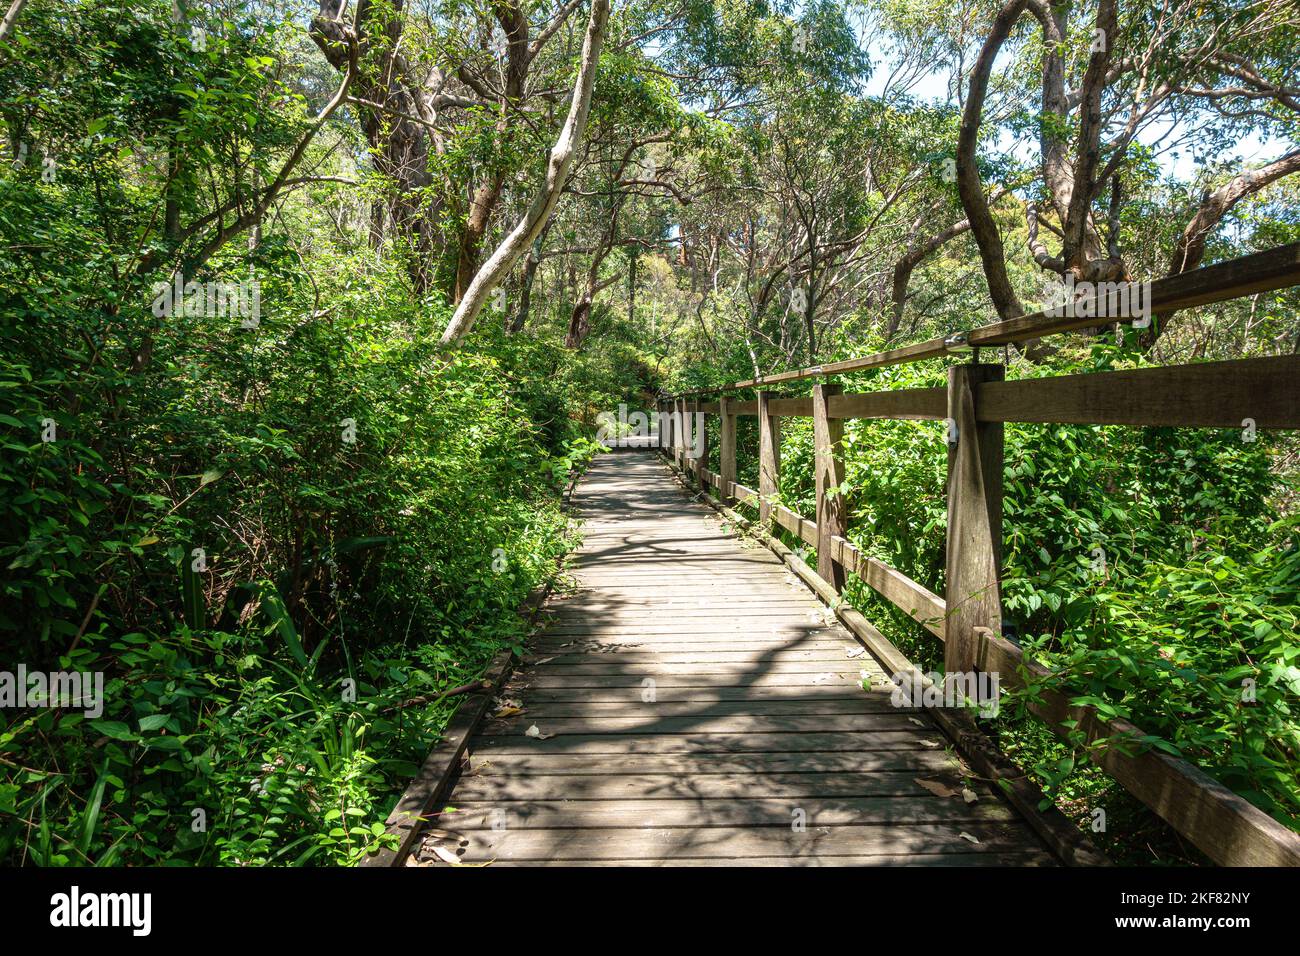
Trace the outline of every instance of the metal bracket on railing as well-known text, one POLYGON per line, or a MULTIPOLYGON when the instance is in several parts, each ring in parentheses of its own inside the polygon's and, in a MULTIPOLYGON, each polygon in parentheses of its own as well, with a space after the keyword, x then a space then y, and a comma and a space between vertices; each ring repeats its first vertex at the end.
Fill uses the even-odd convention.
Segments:
POLYGON ((971 352, 972 347, 968 342, 968 334, 965 330, 949 335, 944 341, 944 347, 948 352, 959 353, 971 352))

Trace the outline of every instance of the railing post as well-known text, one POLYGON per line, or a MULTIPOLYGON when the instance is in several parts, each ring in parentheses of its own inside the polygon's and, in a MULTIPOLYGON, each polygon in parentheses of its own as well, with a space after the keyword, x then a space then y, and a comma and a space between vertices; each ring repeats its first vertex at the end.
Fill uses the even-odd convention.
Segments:
POLYGON ((780 491, 780 418, 770 415, 769 402, 772 393, 761 389, 757 394, 760 445, 759 468, 760 522, 770 530, 770 521, 773 507, 768 501, 780 491))
POLYGON ((690 419, 686 417, 686 398, 679 398, 673 405, 673 411, 677 411, 677 421, 672 427, 676 429, 677 437, 677 467, 681 468, 682 475, 686 474, 686 450, 690 445, 690 419))
POLYGON ((731 410, 731 400, 724 396, 719 396, 720 428, 719 462, 720 494, 722 501, 727 504, 735 504, 732 486, 736 478, 736 416, 731 410))
POLYGON ((698 398, 691 402, 692 428, 696 430, 693 434, 692 451, 697 446, 700 452, 699 456, 693 460, 697 488, 701 491, 705 491, 707 487, 704 476, 708 461, 708 435, 706 417, 699 412, 701 403, 698 398))
POLYGON ((842 454, 843 420, 828 418, 827 402, 830 397, 840 394, 841 389, 838 385, 816 384, 813 390, 813 406, 815 454, 817 548, 817 574, 838 590, 843 589, 845 576, 843 569, 832 557, 831 537, 846 535, 848 514, 843 494, 829 494, 831 489, 838 489, 844 481, 844 466, 842 454))
POLYGON ((1004 380, 1004 366, 989 364, 952 365, 948 371, 948 466, 947 499, 945 670, 951 674, 977 671, 979 643, 975 628, 989 628, 995 633, 1001 632, 1000 577, 1003 470, 1003 427, 1001 423, 979 423, 975 412, 975 386, 982 382, 1004 380))

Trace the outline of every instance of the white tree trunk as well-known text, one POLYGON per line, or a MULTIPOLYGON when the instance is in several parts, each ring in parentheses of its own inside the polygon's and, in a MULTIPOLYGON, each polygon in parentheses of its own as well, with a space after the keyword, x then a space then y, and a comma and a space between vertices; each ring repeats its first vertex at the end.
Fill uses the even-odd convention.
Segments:
POLYGON ((8 11, 2 21, 0 21, 0 42, 6 41, 13 31, 18 18, 28 0, 13 0, 8 11))
POLYGON ((471 281, 441 339, 443 345, 454 345, 468 334, 490 294, 541 232, 556 206, 587 121, 595 75, 609 12, 609 0, 593 0, 583 45, 581 61, 568 116, 549 157, 545 184, 521 220, 480 268, 471 281))

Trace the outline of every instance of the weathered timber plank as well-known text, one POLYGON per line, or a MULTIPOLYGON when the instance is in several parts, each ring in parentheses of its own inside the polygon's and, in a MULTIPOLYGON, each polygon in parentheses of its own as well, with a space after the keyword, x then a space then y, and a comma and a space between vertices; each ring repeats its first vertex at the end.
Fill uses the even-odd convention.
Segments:
MULTIPOLYGON (((858 677, 856 673, 851 676, 835 672, 748 673, 733 671, 719 674, 666 673, 650 678, 659 690, 670 687, 753 687, 757 688, 834 687, 842 689, 858 687, 858 677)), ((576 674, 532 674, 519 678, 521 685, 542 689, 571 688, 644 688, 647 677, 643 675, 593 675, 581 672, 576 674)))
MULTIPOLYGON (((961 775, 947 771, 931 772, 914 770, 879 772, 748 773, 711 773, 692 775, 643 773, 619 774, 482 775, 463 778, 457 788, 457 805, 495 800, 510 801, 638 801, 665 799, 782 799, 806 797, 847 797, 904 798, 929 801, 933 809, 955 810, 954 802, 965 802, 959 791, 967 784, 961 775), (951 789, 955 796, 937 797, 919 781, 951 789)), ((987 785, 971 781, 971 789, 989 804, 998 805, 987 785)), ((789 823, 787 803, 785 824, 789 823)))
MULTIPOLYGON (((857 683, 842 683, 838 685, 726 685, 693 683, 689 684, 673 684, 660 681, 657 685, 657 702, 688 702, 692 704, 739 701, 797 700, 802 701, 833 700, 858 700, 866 695, 857 683)), ((525 704, 550 701, 603 702, 641 701, 641 682, 610 686, 595 686, 527 687, 525 704)), ((530 681, 520 679, 509 686, 523 690, 530 681)))
POLYGON ((946 397, 944 388, 923 388, 919 389, 905 389, 868 393, 840 394, 830 398, 827 404, 827 413, 830 418, 851 419, 942 420, 946 415, 946 397))
POLYGON ((788 829, 799 812, 810 829, 825 826, 974 823, 1014 819, 1006 806, 990 801, 967 804, 959 798, 832 797, 799 796, 797 806, 788 799, 654 799, 648 800, 499 802, 486 804, 457 802, 454 813, 442 814, 439 825, 459 828, 488 829, 494 824, 511 829, 666 827, 780 827, 788 829))
POLYGON ((1258 429, 1300 429, 1300 356, 1292 355, 1063 376, 1008 382, 988 382, 975 386, 976 416, 983 422, 1027 422, 1243 428, 1248 420, 1258 429))
POLYGON ((839 665, 848 659, 842 648, 820 650, 800 650, 776 647, 752 652, 730 651, 686 651, 628 650, 615 654, 581 650, 569 652, 562 650, 547 654, 547 658, 535 660, 529 663, 581 666, 613 661, 619 664, 629 663, 648 664, 732 663, 747 665, 797 661, 818 662, 823 669, 829 665, 839 665))
POLYGON ((947 779, 961 775, 950 755, 939 750, 921 749, 866 752, 770 752, 739 754, 717 753, 601 755, 598 760, 586 755, 564 753, 492 754, 481 758, 471 754, 472 769, 460 779, 467 781, 484 776, 509 776, 518 781, 529 780, 540 775, 558 775, 583 777, 643 775, 672 775, 685 782, 698 782, 701 787, 710 786, 707 777, 742 776, 759 781, 770 775, 802 776, 808 774, 823 774, 829 776, 851 776, 855 774, 899 774, 913 779, 947 779))
POLYGON ((809 827, 805 832, 793 832, 790 827, 690 828, 658 828, 530 830, 469 830, 461 832, 471 842, 463 861, 480 862, 523 859, 576 861, 601 858, 726 857, 741 859, 747 856, 831 857, 845 855, 940 853, 955 855, 980 854, 1025 847, 1027 835, 1023 826, 1005 823, 976 822, 957 824, 922 824, 875 826, 809 827), (976 844, 961 836, 964 831, 979 840, 976 844))
POLYGON ((662 718, 681 717, 707 718, 738 715, 795 716, 861 714, 887 714, 900 712, 886 700, 864 695, 861 699, 793 700, 746 700, 711 703, 674 701, 646 703, 637 698, 622 701, 576 702, 541 701, 530 699, 525 702, 525 715, 535 719, 541 717, 640 717, 649 711, 662 718))
POLYGON ((944 742, 938 733, 922 733, 919 727, 909 731, 876 731, 869 734, 817 733, 681 734, 636 736, 626 735, 565 735, 543 740, 537 738, 485 735, 477 741, 476 751, 481 757, 496 752, 512 753, 557 752, 592 754, 644 753, 738 753, 780 751, 855 751, 932 749, 944 747, 944 742))
MULTIPOLYGON (((1046 851, 1023 850, 1007 851, 983 854, 952 854, 914 853, 905 855, 778 857, 746 857, 742 860, 724 857, 714 858, 606 859, 581 861, 584 867, 634 866, 639 867, 786 867, 805 868, 842 867, 846 868, 891 867, 1049 867, 1058 865, 1046 851)), ((497 861, 495 866, 526 867, 572 866, 570 861, 529 860, 525 861, 497 861)))
POLYGON ((976 652, 975 627, 1001 629, 1000 570, 1003 464, 1003 425, 978 422, 973 395, 976 384, 1000 380, 1004 372, 1003 365, 956 365, 949 368, 948 405, 949 426, 948 455, 945 612, 945 670, 949 673, 966 673, 975 670, 976 652))
POLYGON ((525 735, 534 723, 544 732, 559 735, 630 735, 709 734, 792 733, 873 733, 880 730, 921 734, 934 731, 933 725, 918 727, 910 721, 920 719, 903 712, 885 713, 790 716, 784 715, 665 716, 656 713, 654 704, 646 704, 644 716, 611 716, 553 717, 542 722, 538 716, 530 713, 502 720, 492 720, 485 725, 483 732, 495 736, 525 735))

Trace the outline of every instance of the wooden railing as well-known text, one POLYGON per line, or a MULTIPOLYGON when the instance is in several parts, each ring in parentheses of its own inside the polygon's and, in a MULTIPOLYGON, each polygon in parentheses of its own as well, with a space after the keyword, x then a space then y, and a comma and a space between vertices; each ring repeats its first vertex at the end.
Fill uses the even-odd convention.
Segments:
MULTIPOLYGON (((1082 731, 1089 743, 1146 736, 1140 729, 1122 720, 1104 721, 1091 706, 1072 706, 1069 694, 1037 686, 1052 675, 1002 635, 1000 588, 1004 422, 1242 428, 1249 419, 1257 429, 1300 429, 1300 355, 1006 381, 1002 364, 979 364, 977 347, 1024 340, 1106 323, 1105 319, 1048 316, 1040 313, 865 357, 687 393, 661 402, 661 443, 701 489, 716 489, 723 503, 754 506, 765 530, 777 525, 817 550, 816 586, 837 602, 847 574, 857 577, 944 642, 944 665, 947 673, 997 672, 1002 686, 1018 687, 1025 672, 1039 689, 1028 709, 1060 735, 1082 731), (847 540, 849 502, 834 490, 844 483, 843 432, 845 419, 945 420, 948 434, 947 523, 945 592, 942 597, 878 560, 864 555, 847 540), (749 401, 725 393, 771 384, 970 352, 975 362, 948 367, 947 387, 846 394, 829 382, 814 384, 811 397, 779 397, 763 388, 749 401), (781 419, 812 417, 815 443, 816 516, 812 521, 779 504, 781 419), (759 417, 759 489, 752 489, 736 481, 736 417, 759 417), (719 419, 716 474, 707 468, 709 427, 704 425, 703 457, 690 457, 692 412, 719 419), (721 393, 716 401, 700 401, 709 392, 721 393)), ((1300 865, 1300 836, 1187 762, 1155 750, 1111 745, 1097 748, 1094 757, 1105 770, 1212 859, 1223 865, 1300 865)), ((1158 313, 1300 284, 1300 243, 1152 283, 1152 310, 1158 313)), ((841 616, 890 667, 912 669, 906 658, 856 612, 840 606, 841 616)))

